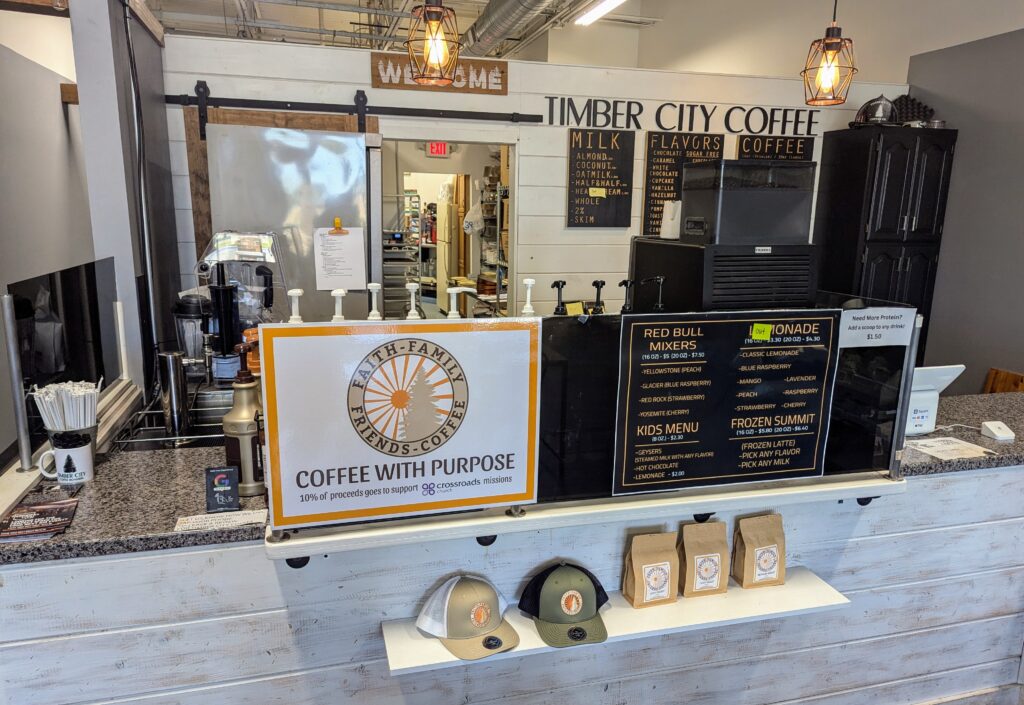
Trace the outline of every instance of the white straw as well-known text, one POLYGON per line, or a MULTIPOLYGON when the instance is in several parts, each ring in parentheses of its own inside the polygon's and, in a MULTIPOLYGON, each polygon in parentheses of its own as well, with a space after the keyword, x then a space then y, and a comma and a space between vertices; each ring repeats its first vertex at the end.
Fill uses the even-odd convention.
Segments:
POLYGON ((33 387, 32 395, 35 400, 45 427, 50 431, 67 431, 88 428, 96 424, 96 415, 100 385, 89 382, 65 382, 48 385, 40 389, 33 387))

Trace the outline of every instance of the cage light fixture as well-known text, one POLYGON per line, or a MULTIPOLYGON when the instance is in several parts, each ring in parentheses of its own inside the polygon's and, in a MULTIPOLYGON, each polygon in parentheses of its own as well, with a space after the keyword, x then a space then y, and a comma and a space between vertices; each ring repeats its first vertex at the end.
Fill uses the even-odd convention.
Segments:
POLYGON ((806 104, 814 106, 829 106, 844 104, 854 76, 857 72, 852 39, 842 37, 842 32, 836 21, 837 4, 839 0, 834 0, 832 23, 827 28, 824 38, 814 40, 811 44, 804 68, 801 72, 804 86, 806 104))
POLYGON ((413 8, 408 38, 404 43, 410 57, 412 77, 417 84, 436 86, 450 86, 454 79, 461 47, 457 25, 457 19, 454 10, 444 7, 441 0, 427 0, 424 4, 413 8))

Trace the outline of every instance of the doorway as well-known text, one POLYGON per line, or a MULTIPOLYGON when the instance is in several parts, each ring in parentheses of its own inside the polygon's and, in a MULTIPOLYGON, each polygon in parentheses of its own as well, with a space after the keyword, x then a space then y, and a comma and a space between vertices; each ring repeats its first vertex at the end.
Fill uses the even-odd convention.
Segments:
MULTIPOLYGON (((384 301, 396 309, 409 310, 409 298, 404 286, 411 281, 418 281, 420 313, 428 318, 447 317, 450 305, 449 291, 457 287, 465 294, 457 296, 459 312, 463 317, 499 317, 509 315, 509 276, 514 265, 514 218, 510 217, 513 201, 511 177, 512 145, 384 140, 382 145, 385 249, 384 274, 384 301)), ((401 310, 385 311, 388 317, 401 317, 401 310)))

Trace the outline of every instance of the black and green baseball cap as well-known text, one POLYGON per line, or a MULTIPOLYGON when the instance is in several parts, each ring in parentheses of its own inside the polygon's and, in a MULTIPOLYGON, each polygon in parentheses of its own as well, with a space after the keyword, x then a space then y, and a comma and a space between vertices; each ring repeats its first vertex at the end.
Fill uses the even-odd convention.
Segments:
POLYGON ((550 567, 533 577, 523 591, 519 604, 520 609, 533 618, 539 634, 545 643, 554 647, 563 647, 602 642, 607 639, 607 631, 598 609, 608 601, 608 596, 597 578, 584 568, 563 562, 550 567))

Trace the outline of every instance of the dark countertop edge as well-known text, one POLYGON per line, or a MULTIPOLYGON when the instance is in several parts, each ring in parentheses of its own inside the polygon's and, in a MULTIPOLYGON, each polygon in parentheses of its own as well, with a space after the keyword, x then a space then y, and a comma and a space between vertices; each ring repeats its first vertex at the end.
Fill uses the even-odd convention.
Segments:
POLYGON ((51 544, 46 541, 0 544, 0 566, 27 564, 84 558, 124 556, 147 552, 184 548, 206 547, 214 548, 228 544, 263 541, 265 534, 265 524, 225 529, 179 532, 119 538, 108 538, 89 541, 77 541, 73 544, 51 544))
MULTIPOLYGON (((924 458, 911 464, 904 464, 901 469, 902 478, 919 477, 938 474, 945 474, 977 470, 1010 468, 1018 466, 1024 466, 1024 456, 1018 454, 990 456, 957 460, 941 460, 913 450, 914 458, 924 458)), ((964 438, 962 440, 981 445, 976 440, 964 438)), ((909 448, 905 453, 909 454, 909 448)))

